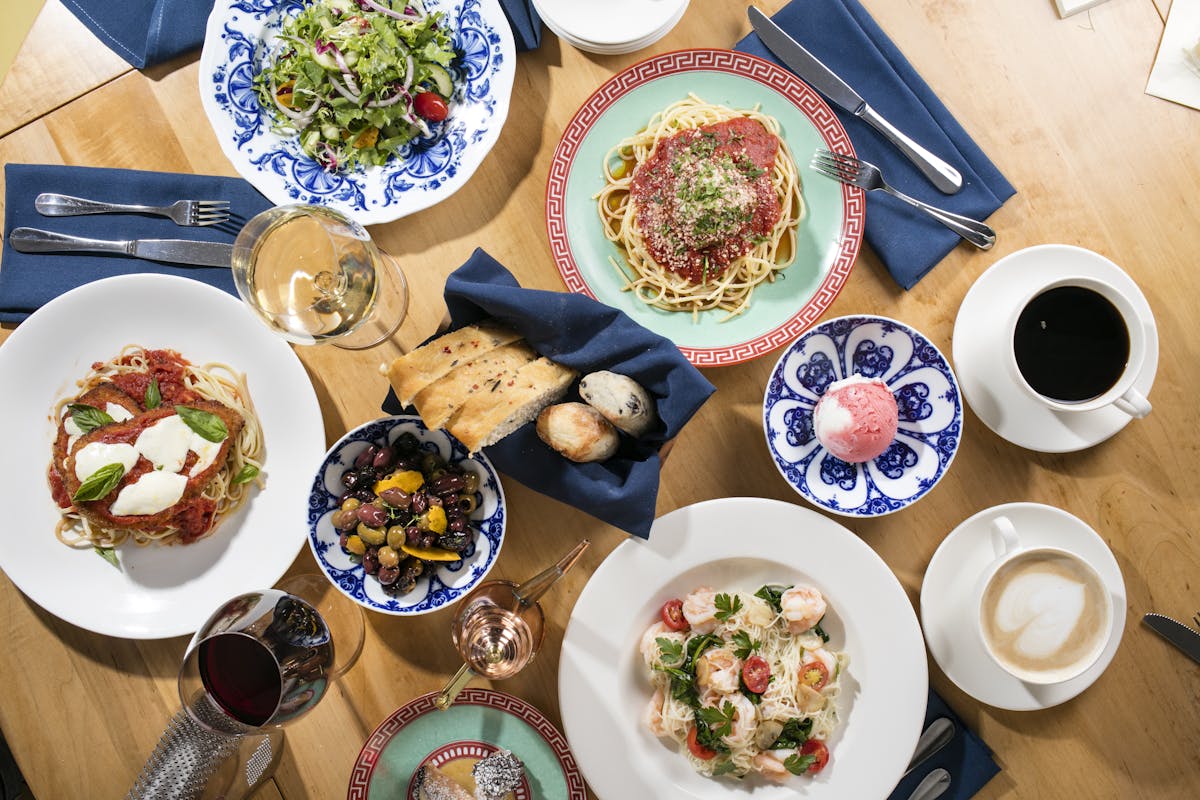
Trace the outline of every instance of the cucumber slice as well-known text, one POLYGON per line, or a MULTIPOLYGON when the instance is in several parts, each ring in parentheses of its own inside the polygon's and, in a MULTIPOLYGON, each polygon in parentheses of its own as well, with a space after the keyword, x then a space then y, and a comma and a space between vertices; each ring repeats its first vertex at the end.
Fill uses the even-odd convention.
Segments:
POLYGON ((454 90, 453 83, 450 73, 445 68, 438 64, 434 63, 430 63, 426 66, 430 73, 430 78, 433 82, 435 90, 444 98, 451 99, 454 90))

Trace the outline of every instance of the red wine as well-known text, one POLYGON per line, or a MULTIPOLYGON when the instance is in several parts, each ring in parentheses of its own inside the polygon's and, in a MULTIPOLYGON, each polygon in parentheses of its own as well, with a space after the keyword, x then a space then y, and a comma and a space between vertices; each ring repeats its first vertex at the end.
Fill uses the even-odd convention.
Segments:
POLYGON ((212 697, 227 713, 244 724, 257 727, 267 722, 275 712, 281 698, 282 684, 279 667, 269 650, 259 641, 246 635, 227 633, 217 635, 202 642, 199 648, 199 668, 202 681, 212 697))
POLYGON ((1129 334, 1123 316, 1108 299, 1091 289, 1079 286, 1060 286, 1048 290, 1033 298, 1022 311, 1015 326, 1013 345, 1016 362, 1023 378, 1036 392, 1050 399, 1065 402, 1080 402, 1098 397, 1115 385, 1125 370, 1130 350, 1129 334))

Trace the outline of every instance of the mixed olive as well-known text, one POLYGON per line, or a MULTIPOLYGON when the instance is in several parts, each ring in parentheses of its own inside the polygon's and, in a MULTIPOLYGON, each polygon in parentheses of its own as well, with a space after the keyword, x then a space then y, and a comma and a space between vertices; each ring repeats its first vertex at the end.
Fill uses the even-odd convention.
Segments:
POLYGON ((359 454, 341 478, 345 491, 330 521, 339 532, 342 549, 360 559, 367 574, 374 575, 389 595, 408 593, 433 562, 453 562, 472 554, 476 535, 469 518, 477 506, 478 476, 444 460, 438 453, 423 450, 417 437, 407 431, 391 444, 371 444, 359 454))

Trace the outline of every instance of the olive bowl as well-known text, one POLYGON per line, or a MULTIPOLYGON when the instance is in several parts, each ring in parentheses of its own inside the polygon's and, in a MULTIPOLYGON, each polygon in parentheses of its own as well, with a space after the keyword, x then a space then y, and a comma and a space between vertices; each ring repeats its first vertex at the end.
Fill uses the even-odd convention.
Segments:
MULTIPOLYGON (((418 615, 447 607, 463 597, 484 579, 499 556, 506 525, 505 497, 498 475, 484 454, 470 455, 459 441, 443 430, 429 430, 417 416, 390 416, 368 422, 346 433, 326 454, 312 481, 307 516, 310 548, 322 571, 340 591, 367 609, 390 615, 418 615), (475 534, 456 561, 422 561, 422 572, 409 590, 388 589, 380 582, 379 569, 368 569, 363 556, 352 553, 342 543, 342 532, 334 526, 334 515, 357 486, 348 487, 346 477, 385 446, 394 457, 403 446, 413 447, 415 439, 416 455, 456 467, 477 483, 466 504, 467 529, 475 534)), ((406 552, 400 551, 400 570, 412 568, 406 552)), ((378 473, 384 478, 386 466, 378 473)), ((416 514, 404 514, 411 520, 416 514)))

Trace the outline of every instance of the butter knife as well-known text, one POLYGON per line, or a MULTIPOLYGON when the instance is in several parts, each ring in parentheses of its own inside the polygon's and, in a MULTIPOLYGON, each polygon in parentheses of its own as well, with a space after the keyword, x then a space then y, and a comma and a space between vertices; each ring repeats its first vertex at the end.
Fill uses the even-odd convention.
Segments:
POLYGON ((896 146, 942 193, 953 194, 962 188, 962 177, 959 171, 914 141, 881 116, 853 89, 758 9, 752 6, 747 11, 752 26, 766 47, 794 72, 837 105, 868 123, 896 146))
POLYGON ((1200 664, 1200 632, 1171 618, 1155 613, 1146 613, 1143 618, 1143 622, 1153 630, 1195 661, 1200 664))
POLYGON ((77 252, 111 253, 168 263, 193 266, 231 267, 232 258, 232 244, 202 241, 161 239, 99 240, 62 234, 26 227, 18 227, 9 234, 9 243, 15 250, 26 253, 77 252))

